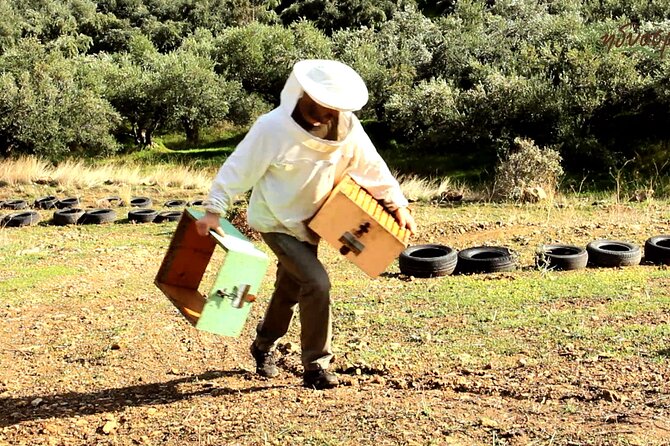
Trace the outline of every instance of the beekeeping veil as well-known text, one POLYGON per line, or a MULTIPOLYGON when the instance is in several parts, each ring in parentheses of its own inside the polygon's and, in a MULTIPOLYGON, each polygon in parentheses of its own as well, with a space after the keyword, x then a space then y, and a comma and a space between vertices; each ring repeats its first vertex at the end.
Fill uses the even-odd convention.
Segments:
POLYGON ((368 101, 368 91, 362 78, 350 67, 341 62, 333 60, 310 59, 300 61, 296 63, 281 93, 280 102, 280 107, 290 114, 295 107, 299 98, 306 93, 316 102, 322 106, 344 112, 351 112, 361 109, 368 101))

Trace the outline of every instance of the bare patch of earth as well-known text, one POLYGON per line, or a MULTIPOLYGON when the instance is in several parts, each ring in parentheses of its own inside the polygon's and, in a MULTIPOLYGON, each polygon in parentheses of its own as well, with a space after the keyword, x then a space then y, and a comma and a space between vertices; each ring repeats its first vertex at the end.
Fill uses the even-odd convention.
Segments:
MULTIPOLYGON (((256 377, 248 350, 248 341, 254 336, 251 322, 240 339, 223 338, 197 331, 185 322, 151 284, 160 261, 160 252, 140 252, 131 248, 110 250, 108 260, 90 262, 77 280, 68 279, 39 287, 39 293, 53 293, 53 298, 17 304, 3 304, 0 308, 0 445, 429 445, 670 445, 670 345, 665 360, 641 356, 622 358, 594 355, 564 346, 556 348, 551 358, 519 358, 508 363, 472 367, 467 363, 443 363, 432 356, 417 364, 350 366, 341 355, 333 363, 344 383, 339 388, 321 392, 301 387, 299 352, 293 342, 282 344, 279 359, 283 374, 273 381, 256 377), (122 286, 129 277, 141 275, 143 285, 129 291, 122 286), (119 293, 110 292, 115 286, 126 291, 119 293)), ((519 250, 526 262, 532 257, 532 246, 552 239, 584 245, 584 239, 630 237, 637 231, 625 225, 605 224, 462 223, 450 221, 425 225, 416 242, 440 242, 461 248, 478 244, 502 244, 519 250)), ((668 312, 636 315, 640 324, 668 324, 668 312)), ((667 231, 669 225, 651 222, 644 232, 667 231)), ((253 320, 259 319, 262 305, 255 306, 253 320)), ((10 278, 12 273, 0 272, 2 279, 10 278)), ((391 275, 378 280, 398 280, 391 275)))

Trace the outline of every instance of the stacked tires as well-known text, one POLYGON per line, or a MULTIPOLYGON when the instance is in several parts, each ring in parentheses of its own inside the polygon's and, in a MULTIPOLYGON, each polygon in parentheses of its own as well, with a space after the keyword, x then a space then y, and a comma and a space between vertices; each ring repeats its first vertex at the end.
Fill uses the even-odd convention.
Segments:
MULTIPOLYGON (((60 226, 79 224, 98 224, 111 223, 117 221, 117 212, 112 208, 127 206, 120 196, 108 196, 95 202, 101 208, 93 209, 82 209, 80 197, 68 197, 60 199, 55 196, 46 196, 35 199, 31 205, 25 200, 19 199, 0 200, 0 209, 6 209, 14 211, 6 215, 0 215, 0 227, 17 227, 37 224, 41 219, 41 215, 37 210, 55 210, 50 223, 60 226), (30 206, 35 210, 29 210, 30 206)), ((132 198, 129 204, 133 209, 128 212, 128 221, 135 223, 162 222, 174 222, 180 219, 184 209, 188 206, 203 206, 204 200, 198 200, 191 202, 184 200, 169 200, 164 203, 165 210, 159 211, 148 208, 154 203, 150 198, 141 196, 132 198)))
POLYGON ((445 276, 453 273, 464 274, 500 272, 512 271, 517 268, 517 257, 512 251, 505 247, 493 246, 483 246, 470 248, 457 252, 448 246, 436 244, 410 246, 400 254, 399 263, 401 273, 410 276, 422 278, 445 276))
POLYGON ((401 272, 406 275, 423 278, 445 276, 453 273, 457 263, 457 255, 456 251, 449 247, 437 244, 422 245, 410 246, 401 253, 399 259, 399 264, 401 272))
POLYGON ((637 265, 641 263, 642 253, 640 247, 635 244, 621 241, 605 240, 596 240, 589 243, 586 248, 588 255, 589 263, 594 266, 609 267, 620 267, 637 265))
POLYGON ((651 263, 658 264, 670 265, 670 235, 657 235, 659 236, 654 236, 646 240, 644 250, 646 261, 651 263))

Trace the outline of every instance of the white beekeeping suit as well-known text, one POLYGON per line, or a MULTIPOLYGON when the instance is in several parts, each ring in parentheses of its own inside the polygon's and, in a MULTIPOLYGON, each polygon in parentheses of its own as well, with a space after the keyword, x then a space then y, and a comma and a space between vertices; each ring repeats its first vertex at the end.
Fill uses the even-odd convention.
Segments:
POLYGON ((261 233, 277 232, 292 235, 299 240, 317 244, 318 236, 308 229, 306 223, 318 210, 334 187, 346 173, 378 199, 383 201, 390 210, 408 205, 399 185, 376 150, 353 111, 358 110, 367 102, 368 92, 360 76, 348 66, 333 60, 304 60, 296 64, 281 93, 280 106, 259 118, 220 169, 213 183, 208 200, 207 210, 223 215, 237 195, 253 189, 248 209, 248 224, 261 233), (305 93, 322 106, 339 111, 337 141, 322 139, 308 132, 291 117, 298 101, 305 93))

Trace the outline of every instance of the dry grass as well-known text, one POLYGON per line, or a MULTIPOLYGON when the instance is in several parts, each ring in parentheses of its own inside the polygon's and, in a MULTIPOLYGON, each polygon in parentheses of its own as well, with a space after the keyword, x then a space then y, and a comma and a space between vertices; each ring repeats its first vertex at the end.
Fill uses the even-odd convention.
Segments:
MULTIPOLYGON (((194 169, 187 166, 168 164, 146 165, 112 162, 101 164, 93 164, 81 161, 65 161, 55 166, 37 157, 28 156, 0 161, 0 177, 5 185, 16 186, 40 183, 72 189, 89 189, 109 185, 117 186, 120 192, 136 186, 153 186, 163 189, 174 188, 203 191, 208 190, 215 173, 212 169, 194 169)), ((438 200, 447 193, 464 195, 465 187, 454 183, 447 177, 432 179, 422 178, 415 175, 398 176, 403 192, 410 201, 428 202, 434 200, 438 200)))
POLYGON ((0 178, 4 184, 11 185, 15 185, 28 184, 38 179, 43 178, 46 171, 50 169, 49 165, 46 161, 33 157, 23 157, 15 160, 8 159, 0 161, 0 178))
POLYGON ((446 194, 460 195, 462 197, 466 191, 466 187, 463 185, 455 184, 450 178, 446 177, 431 179, 422 178, 416 175, 402 175, 397 178, 401 185, 401 189, 408 200, 417 202, 429 202, 435 200, 439 200, 446 194))
POLYGON ((207 170, 195 170, 186 166, 162 165, 143 165, 122 163, 108 163, 96 165, 80 161, 66 161, 56 166, 52 165, 45 161, 35 157, 29 156, 16 159, 0 160, 0 177, 5 185, 16 186, 37 183, 43 183, 71 188, 88 189, 110 184, 122 187, 127 186, 154 186, 162 188, 176 187, 184 189, 205 190, 209 188, 214 172, 207 170))

